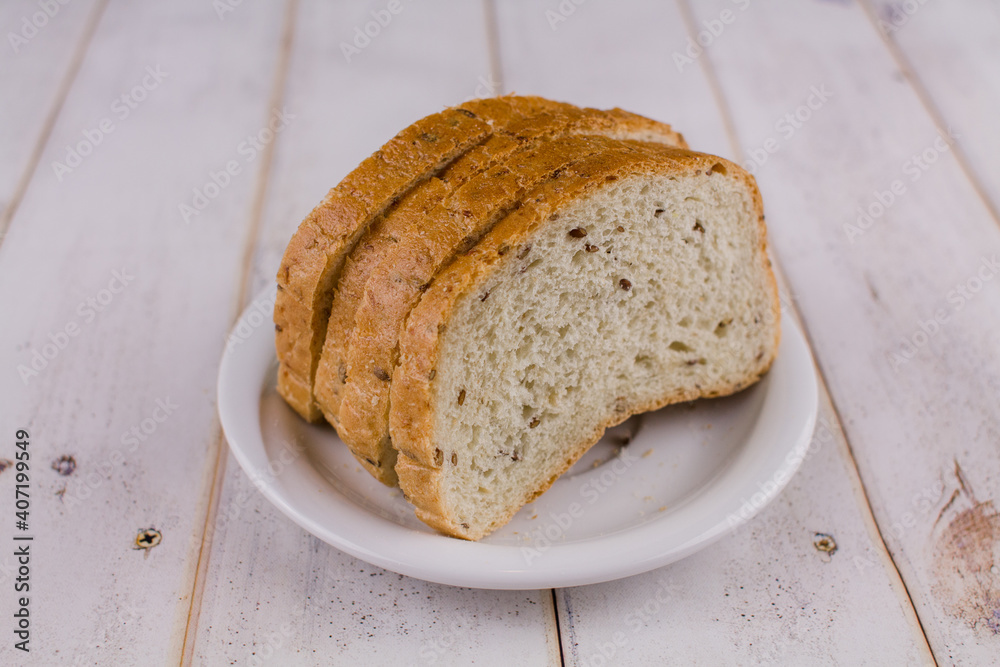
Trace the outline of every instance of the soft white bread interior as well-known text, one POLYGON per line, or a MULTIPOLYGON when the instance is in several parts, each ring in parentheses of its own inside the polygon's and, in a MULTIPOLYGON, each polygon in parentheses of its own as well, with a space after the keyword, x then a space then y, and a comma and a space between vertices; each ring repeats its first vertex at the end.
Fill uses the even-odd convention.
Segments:
POLYGON ((390 417, 392 443, 400 452, 396 467, 401 487, 425 522, 452 536, 477 540, 506 523, 519 508, 539 495, 612 426, 631 415, 680 401, 730 394, 757 381, 773 362, 780 334, 777 291, 767 255, 761 200, 755 182, 743 169, 725 160, 687 151, 645 145, 625 157, 594 158, 588 167, 541 185, 472 249, 440 272, 411 313, 401 338, 399 366, 392 379, 390 417))

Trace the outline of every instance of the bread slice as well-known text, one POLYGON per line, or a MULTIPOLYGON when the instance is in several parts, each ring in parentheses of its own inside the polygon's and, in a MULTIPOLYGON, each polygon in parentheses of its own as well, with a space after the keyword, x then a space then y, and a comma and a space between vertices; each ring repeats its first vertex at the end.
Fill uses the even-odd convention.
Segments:
POLYGON ((439 172, 455 159, 490 137, 495 123, 507 123, 512 118, 559 108, 561 104, 540 98, 513 96, 472 101, 427 117, 403 130, 342 180, 300 225, 287 247, 277 275, 278 291, 274 314, 277 356, 279 360, 278 389, 287 402, 305 419, 315 422, 322 417, 311 390, 326 331, 333 291, 347 255, 370 224, 394 205, 397 200, 421 182, 439 172))
POLYGON ((377 226, 373 225, 351 257, 340 279, 314 388, 326 416, 337 425, 338 433, 368 470, 386 484, 395 484, 395 451, 389 442, 388 421, 389 387, 396 359, 399 328, 423 289, 440 267, 458 252, 469 247, 506 212, 519 205, 522 195, 571 161, 613 147, 604 137, 651 139, 673 146, 683 145, 683 138, 668 126, 618 110, 607 112, 572 107, 555 113, 536 116, 511 125, 456 161, 440 176, 423 184, 377 226))
POLYGON ((717 157, 647 144, 624 142, 634 150, 598 153, 539 186, 474 246, 439 273, 411 312, 400 341, 400 359, 391 383, 390 427, 400 485, 423 521, 452 536, 477 540, 506 523, 520 507, 539 496, 610 427, 635 414, 685 400, 730 394, 757 381, 773 362, 780 334, 777 291, 767 255, 762 203, 754 179, 737 165, 717 157))

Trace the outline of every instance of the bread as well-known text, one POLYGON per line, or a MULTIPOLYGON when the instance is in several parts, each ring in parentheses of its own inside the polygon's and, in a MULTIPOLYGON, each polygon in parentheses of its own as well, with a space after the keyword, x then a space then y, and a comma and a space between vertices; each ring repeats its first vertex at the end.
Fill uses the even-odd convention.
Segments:
POLYGON ((333 291, 347 256, 369 225, 416 185, 437 173, 458 157, 490 137, 494 123, 506 123, 510 119, 566 106, 537 97, 507 97, 472 101, 422 119, 402 131, 342 180, 303 221, 287 246, 277 275, 278 289, 274 315, 278 361, 278 390, 288 403, 308 421, 318 421, 322 417, 313 395, 313 382, 326 331, 333 291))
POLYGON ((761 199, 753 178, 737 165, 716 157, 644 143, 624 142, 632 149, 595 154, 540 185, 466 253, 439 272, 410 314, 399 344, 399 364, 391 379, 390 428, 400 486, 424 522, 452 536, 477 540, 507 522, 519 508, 542 493, 610 427, 633 414, 700 397, 728 395, 756 381, 772 364, 780 337, 777 291, 767 256, 761 199))
POLYGON ((324 413, 366 469, 386 484, 395 484, 395 451, 389 442, 388 423, 389 390, 395 362, 399 329, 413 304, 441 266, 471 244, 506 212, 519 204, 522 194, 573 160, 614 147, 607 141, 584 136, 570 138, 565 135, 604 135, 611 137, 650 139, 671 145, 684 145, 682 137, 668 126, 618 110, 606 112, 568 107, 524 118, 496 130, 489 140, 459 158, 439 176, 420 185, 378 223, 372 225, 345 265, 334 299, 327 334, 315 380, 315 393, 324 413))
POLYGON ((761 199, 752 176, 727 160, 692 152, 671 127, 620 110, 596 111, 536 98, 509 97, 475 101, 425 118, 401 132, 344 179, 304 221, 288 245, 279 272, 275 320, 280 395, 307 420, 328 419, 365 468, 383 483, 398 483, 423 521, 452 536, 477 540, 507 522, 519 508, 542 493, 611 426, 634 414, 680 401, 729 394, 757 381, 773 362, 780 334, 777 292, 767 256, 761 199))

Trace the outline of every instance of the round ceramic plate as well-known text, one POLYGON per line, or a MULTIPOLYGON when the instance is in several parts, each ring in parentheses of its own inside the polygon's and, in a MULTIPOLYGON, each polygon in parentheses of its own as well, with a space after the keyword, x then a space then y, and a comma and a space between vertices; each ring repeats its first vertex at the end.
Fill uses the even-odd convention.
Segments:
POLYGON ((308 531, 346 553, 398 573, 450 585, 499 589, 533 589, 592 584, 648 571, 695 553, 754 515, 781 490, 799 466, 809 446, 819 401, 813 363, 802 334, 791 318, 783 315, 781 349, 771 370, 760 383, 734 396, 672 406, 631 420, 613 430, 547 492, 519 512, 510 523, 477 543, 442 536, 420 522, 398 489, 385 488, 360 467, 330 426, 309 426, 289 408, 275 391, 277 366, 271 317, 274 289, 263 292, 245 312, 230 337, 220 370, 217 396, 221 422, 234 455, 259 490, 287 516, 308 531))

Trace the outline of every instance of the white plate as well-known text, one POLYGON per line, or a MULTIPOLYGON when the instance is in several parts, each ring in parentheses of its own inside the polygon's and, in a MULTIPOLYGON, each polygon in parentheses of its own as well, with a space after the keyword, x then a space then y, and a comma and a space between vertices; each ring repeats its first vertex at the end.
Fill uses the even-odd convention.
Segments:
POLYGON ((756 513, 782 489, 801 462, 809 446, 818 404, 813 362, 801 332, 791 318, 783 316, 780 352, 769 374, 755 386, 735 396, 673 406, 644 416, 631 443, 620 446, 621 434, 636 418, 610 433, 544 495, 521 510, 509 524, 478 543, 439 535, 418 520, 398 490, 383 486, 362 470, 329 426, 309 426, 287 406, 275 391, 276 360, 271 315, 274 289, 263 292, 245 312, 230 338, 220 369, 218 399, 221 422, 235 458, 265 496, 301 527, 344 552, 398 573, 450 585, 498 589, 536 589, 591 584, 641 573, 683 558, 708 545, 756 513))

